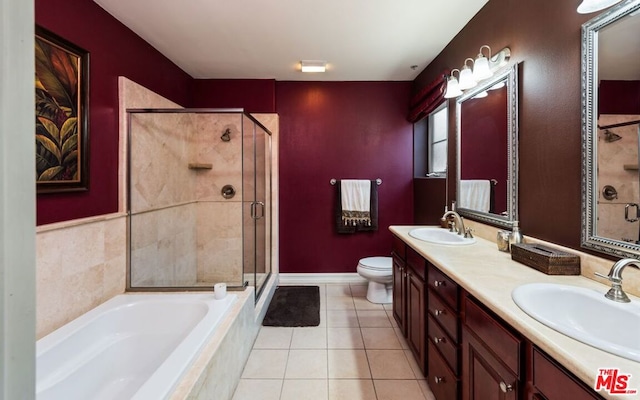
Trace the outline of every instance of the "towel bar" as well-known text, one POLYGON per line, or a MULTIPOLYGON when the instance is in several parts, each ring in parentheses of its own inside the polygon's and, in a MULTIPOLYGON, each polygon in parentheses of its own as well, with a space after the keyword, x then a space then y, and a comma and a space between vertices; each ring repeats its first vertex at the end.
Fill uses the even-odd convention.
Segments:
MULTIPOLYGON (((337 182, 338 181, 334 178, 330 179, 330 185, 335 185, 337 182)), ((377 178, 376 181, 376 183, 379 187, 382 183, 382 179, 381 178, 377 178)))

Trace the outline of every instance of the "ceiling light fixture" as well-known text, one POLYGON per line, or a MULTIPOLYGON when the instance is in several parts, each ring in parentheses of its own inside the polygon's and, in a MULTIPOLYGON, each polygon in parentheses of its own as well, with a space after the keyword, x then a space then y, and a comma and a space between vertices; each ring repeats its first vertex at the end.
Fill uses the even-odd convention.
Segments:
POLYGON ((325 72, 326 70, 326 61, 314 60, 303 60, 300 62, 301 66, 301 71, 307 73, 314 73, 325 72))
POLYGON ((581 14, 585 14, 594 12, 599 11, 614 5, 622 0, 583 0, 581 4, 577 7, 577 12, 581 14))

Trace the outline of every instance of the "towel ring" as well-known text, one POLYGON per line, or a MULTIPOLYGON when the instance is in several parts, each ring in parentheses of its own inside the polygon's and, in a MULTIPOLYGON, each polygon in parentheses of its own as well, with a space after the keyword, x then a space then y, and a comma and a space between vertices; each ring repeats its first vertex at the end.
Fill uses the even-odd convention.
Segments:
MULTIPOLYGON (((330 179, 330 185, 335 185, 337 182, 338 181, 334 178, 330 179)), ((382 179, 381 178, 377 178, 376 181, 376 183, 379 187, 382 183, 382 179)))

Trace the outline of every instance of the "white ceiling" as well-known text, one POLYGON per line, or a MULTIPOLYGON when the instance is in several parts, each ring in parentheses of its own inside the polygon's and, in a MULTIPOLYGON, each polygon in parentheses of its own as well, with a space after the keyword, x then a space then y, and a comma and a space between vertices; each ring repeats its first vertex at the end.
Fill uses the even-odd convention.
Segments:
MULTIPOLYGON (((144 39, 194 78, 304 80, 348 81, 413 80, 484 5, 489 0, 274 0, 270 1, 248 0, 93 0, 144 39), (329 70, 323 74, 302 74, 299 70, 299 60, 327 60, 329 70)), ((478 48, 483 44, 478 37, 478 48)))

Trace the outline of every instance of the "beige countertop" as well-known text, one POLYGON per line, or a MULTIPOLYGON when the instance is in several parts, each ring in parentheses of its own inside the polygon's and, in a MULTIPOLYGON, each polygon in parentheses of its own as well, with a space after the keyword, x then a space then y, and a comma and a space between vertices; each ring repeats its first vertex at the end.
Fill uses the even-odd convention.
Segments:
MULTIPOLYGON (((420 226, 390 226, 390 230, 412 248, 440 269, 467 291, 537 346, 550 355, 593 389, 600 368, 619 368, 621 373, 632 374, 628 388, 638 390, 639 395, 611 396, 603 391, 599 392, 604 398, 622 399, 640 398, 640 363, 629 360, 603 351, 582 343, 552 329, 530 317, 515 304, 511 297, 512 290, 520 285, 537 282, 565 284, 596 289, 604 294, 609 287, 582 276, 550 276, 512 260, 510 253, 499 252, 495 243, 476 237, 476 244, 465 246, 451 246, 432 244, 414 238, 408 235, 409 231, 420 226)), ((640 301, 638 297, 630 296, 633 301, 640 301)), ((637 338, 640 342, 640 331, 637 338)))

